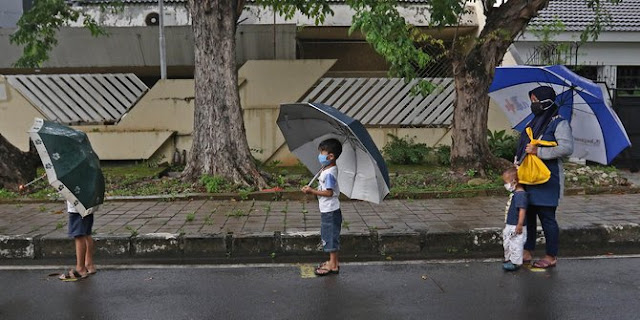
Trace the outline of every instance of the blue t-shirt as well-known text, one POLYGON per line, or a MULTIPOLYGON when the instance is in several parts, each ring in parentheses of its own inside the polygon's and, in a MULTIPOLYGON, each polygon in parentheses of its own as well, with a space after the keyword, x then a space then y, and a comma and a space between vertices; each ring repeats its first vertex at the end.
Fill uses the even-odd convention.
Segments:
MULTIPOLYGON (((528 205, 528 196, 526 191, 515 191, 511 199, 510 205, 508 209, 506 220, 506 225, 517 225, 519 218, 519 209, 522 208, 526 209, 528 205)), ((526 220, 525 218, 523 225, 526 225, 526 220)))

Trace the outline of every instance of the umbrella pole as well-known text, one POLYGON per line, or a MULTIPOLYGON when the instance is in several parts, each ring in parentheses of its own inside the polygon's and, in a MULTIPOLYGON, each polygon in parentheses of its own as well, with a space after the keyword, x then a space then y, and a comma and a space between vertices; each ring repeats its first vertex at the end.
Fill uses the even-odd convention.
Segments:
POLYGON ((311 186, 311 185, 319 176, 325 167, 323 166, 315 175, 312 179, 307 185, 307 186, 311 186))
POLYGON ((25 188, 34 183, 42 179, 46 176, 46 171, 43 175, 23 185, 20 185, 19 188, 21 190, 25 189, 25 188))

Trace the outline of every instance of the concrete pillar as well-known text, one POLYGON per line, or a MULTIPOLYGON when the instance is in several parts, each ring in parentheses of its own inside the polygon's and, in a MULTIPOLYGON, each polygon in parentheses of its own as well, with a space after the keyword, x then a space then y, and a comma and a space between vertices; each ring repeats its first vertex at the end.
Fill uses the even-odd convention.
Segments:
POLYGON ((598 69, 598 81, 600 82, 604 82, 607 84, 608 88, 612 89, 616 88, 617 80, 617 66, 613 65, 605 65, 603 66, 599 66, 598 69))

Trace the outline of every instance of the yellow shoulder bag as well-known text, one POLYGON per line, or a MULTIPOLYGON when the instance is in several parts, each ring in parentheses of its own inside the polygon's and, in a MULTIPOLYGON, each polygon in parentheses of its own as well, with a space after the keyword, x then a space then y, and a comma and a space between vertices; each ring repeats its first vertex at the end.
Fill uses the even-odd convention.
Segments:
MULTIPOLYGON (((520 184, 534 185, 546 183, 550 178, 550 171, 541 159, 537 155, 531 154, 527 154, 518 168, 517 173, 520 184)), ((542 140, 533 138, 533 133, 531 128, 527 126, 526 132, 531 141, 531 144, 539 146, 557 146, 556 142, 542 140)))

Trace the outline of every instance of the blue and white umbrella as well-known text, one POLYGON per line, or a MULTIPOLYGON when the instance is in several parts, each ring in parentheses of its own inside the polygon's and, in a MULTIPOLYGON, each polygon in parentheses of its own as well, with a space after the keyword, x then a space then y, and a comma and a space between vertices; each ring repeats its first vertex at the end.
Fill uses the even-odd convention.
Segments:
POLYGON ((317 158, 319 143, 327 139, 334 138, 339 140, 342 144, 343 150, 337 161, 338 173, 337 177, 341 192, 349 198, 363 200, 379 204, 389 192, 390 185, 387 167, 378 149, 369 134, 361 123, 330 106, 316 103, 281 104, 277 123, 284 136, 289 148, 311 172, 317 172, 322 168, 317 158))
POLYGON ((533 117, 530 108, 530 103, 528 92, 540 86, 549 86, 553 88, 557 95, 555 103, 560 107, 558 113, 570 122, 574 139, 574 152, 571 156, 604 164, 609 164, 617 155, 631 144, 626 132, 620 120, 611 107, 608 92, 590 80, 579 76, 563 66, 556 65, 543 67, 529 66, 513 66, 496 68, 494 80, 489 89, 489 96, 497 102, 515 129, 522 132, 533 117))

